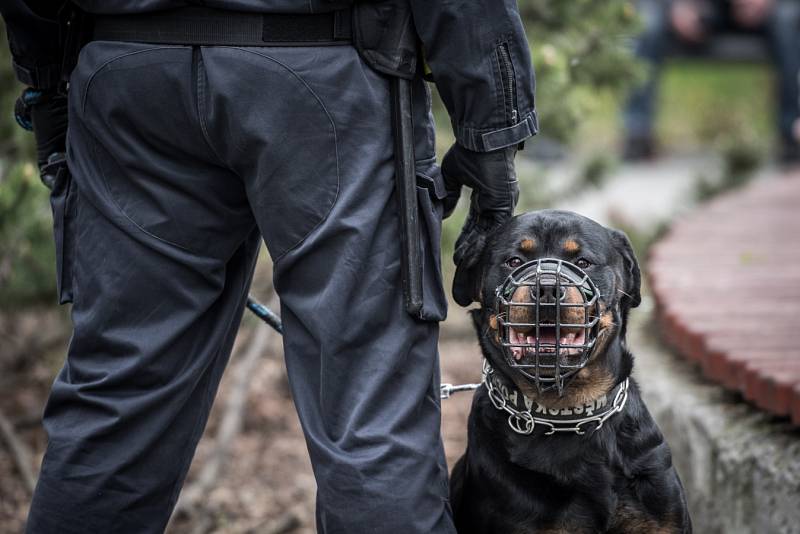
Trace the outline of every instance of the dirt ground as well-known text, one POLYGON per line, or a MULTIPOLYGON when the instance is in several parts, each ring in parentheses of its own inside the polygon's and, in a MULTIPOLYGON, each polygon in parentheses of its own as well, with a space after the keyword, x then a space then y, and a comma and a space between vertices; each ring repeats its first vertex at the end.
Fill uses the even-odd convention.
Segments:
MULTIPOLYGON (((314 533, 315 484, 298 419, 290 397, 278 337, 272 335, 268 348, 261 357, 251 378, 241 433, 232 442, 220 474, 211 490, 200 499, 201 507, 190 514, 177 514, 169 530, 173 534, 224 533, 314 533)), ((6 356, 2 363, 0 407, 32 454, 30 464, 35 468, 41 460, 45 437, 38 420, 53 374, 59 366, 67 340, 52 343, 47 357, 17 355, 13 358, 6 356)), ((463 310, 454 307, 442 331, 440 349, 444 382, 460 383, 477 382, 480 377, 481 360, 474 334, 463 310)), ((6 447, 0 445, 0 534, 17 533, 22 531, 29 502, 29 495, 6 447)), ((199 471, 215 451, 215 440, 230 392, 233 372, 255 328, 267 328, 251 320, 243 327, 232 359, 221 386, 207 430, 199 446, 185 488, 195 483, 199 471)), ((460 393, 443 402, 443 433, 449 466, 453 465, 465 448, 466 421, 472 393, 460 393)))

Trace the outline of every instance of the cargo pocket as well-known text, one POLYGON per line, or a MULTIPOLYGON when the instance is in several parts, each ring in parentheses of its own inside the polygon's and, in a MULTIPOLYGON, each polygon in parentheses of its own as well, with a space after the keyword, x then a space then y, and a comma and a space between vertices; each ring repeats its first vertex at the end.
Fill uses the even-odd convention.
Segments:
POLYGON ((444 184, 439 167, 433 161, 423 165, 417 164, 417 192, 420 227, 420 242, 422 271, 423 307, 419 318, 429 321, 441 321, 445 319, 447 314, 447 300, 444 289, 441 268, 441 243, 443 208, 442 202, 446 195, 444 184))
POLYGON ((56 260, 57 292, 59 304, 72 303, 73 297, 72 271, 73 267, 73 254, 75 234, 75 218, 77 189, 66 166, 58 170, 50 197, 50 201, 53 213, 55 250, 56 260))

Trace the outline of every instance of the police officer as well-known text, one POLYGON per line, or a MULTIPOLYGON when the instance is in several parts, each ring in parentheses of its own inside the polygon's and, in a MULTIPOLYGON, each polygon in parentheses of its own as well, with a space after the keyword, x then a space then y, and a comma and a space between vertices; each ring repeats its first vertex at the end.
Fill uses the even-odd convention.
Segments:
POLYGON ((515 0, 390 0, 359 3, 352 0, 77 0, 78 7, 91 14, 96 28, 69 77, 68 106, 58 92, 66 48, 76 40, 57 23, 64 1, 3 0, 2 8, 18 78, 29 87, 22 101, 33 121, 43 173, 52 183, 61 302, 72 302, 73 334, 65 364, 56 379, 43 417, 49 440, 26 528, 33 533, 161 532, 170 515, 204 426, 238 327, 262 237, 274 262, 274 284, 280 297, 287 371, 317 480, 317 528, 322 533, 453 533, 448 501, 447 474, 439 428, 437 326, 447 313, 439 262, 440 219, 455 206, 463 183, 473 189, 469 217, 457 244, 455 300, 468 305, 470 290, 462 283, 489 230, 510 218, 518 197, 513 158, 522 141, 536 133, 533 68, 515 0), (405 312, 401 280, 400 217, 396 195, 390 91, 391 75, 413 64, 413 129, 424 306, 415 318, 405 312), (399 19, 412 20, 428 67, 449 112, 457 142, 437 167, 429 95, 416 54, 393 48, 404 34, 399 19), (66 147, 69 174, 58 168, 69 108, 66 147))

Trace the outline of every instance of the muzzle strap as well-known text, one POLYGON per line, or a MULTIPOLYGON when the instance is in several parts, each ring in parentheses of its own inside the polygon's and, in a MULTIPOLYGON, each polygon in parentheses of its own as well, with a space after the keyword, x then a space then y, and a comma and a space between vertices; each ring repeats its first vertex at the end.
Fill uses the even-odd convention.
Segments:
POLYGON ((596 399, 590 403, 559 409, 548 408, 525 396, 515 387, 502 379, 486 360, 484 360, 483 383, 494 407, 509 414, 508 421, 510 427, 518 434, 530 435, 538 425, 548 430, 543 434, 549 436, 557 433, 572 432, 578 435, 584 435, 587 430, 598 431, 610 417, 623 410, 628 398, 629 386, 629 379, 624 380, 607 394, 596 399))

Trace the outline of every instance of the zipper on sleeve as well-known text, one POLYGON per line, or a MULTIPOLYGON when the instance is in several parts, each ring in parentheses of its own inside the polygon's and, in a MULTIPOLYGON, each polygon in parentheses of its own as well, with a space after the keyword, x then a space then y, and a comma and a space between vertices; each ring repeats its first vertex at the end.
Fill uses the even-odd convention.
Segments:
POLYGON ((511 125, 516 124, 518 120, 518 116, 516 92, 516 78, 508 44, 505 42, 500 44, 497 49, 497 53, 500 69, 505 101, 505 108, 511 125))

